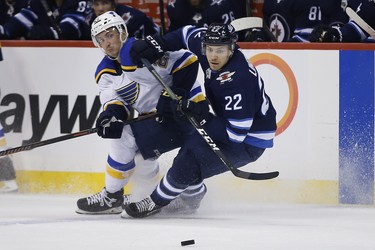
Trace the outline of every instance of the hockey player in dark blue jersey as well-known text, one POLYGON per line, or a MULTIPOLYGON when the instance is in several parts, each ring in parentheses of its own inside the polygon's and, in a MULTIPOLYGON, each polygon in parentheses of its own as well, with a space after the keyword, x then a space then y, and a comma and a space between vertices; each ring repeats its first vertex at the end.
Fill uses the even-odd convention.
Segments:
MULTIPOLYGON (((349 4, 350 5, 356 4, 357 0, 342 1, 340 0, 307 0, 303 1, 295 0, 265 0, 263 6, 263 11, 264 21, 279 43, 280 42, 286 42, 290 41, 295 42, 309 42, 309 36, 315 26, 320 25, 334 26, 343 25, 348 21, 348 19, 344 11, 344 7, 349 4)), ((260 32, 260 38, 266 36, 261 33, 260 32)), ((253 40, 257 39, 256 35, 253 40)))
MULTIPOLYGON (((120 4, 116 4, 117 1, 113 0, 94 0, 92 8, 93 8, 93 12, 87 17, 86 21, 89 28, 96 17, 108 11, 114 11, 122 17, 127 25, 128 33, 130 37, 143 38, 148 35, 152 35, 156 34, 160 32, 159 26, 155 24, 151 18, 141 11, 130 6, 120 4)), ((90 40, 90 33, 88 37, 90 40)))
POLYGON ((186 25, 193 25, 197 27, 206 27, 212 23, 221 23, 228 24, 235 19, 240 18, 246 16, 244 1, 234 0, 170 0, 167 7, 167 11, 169 19, 169 23, 168 32, 175 30, 182 27, 186 25))
MULTIPOLYGON (((320 25, 314 28, 314 29, 310 36, 310 41, 313 42, 374 42, 374 38, 371 38, 369 33, 358 25, 354 20, 348 20, 350 21, 341 27, 333 27, 324 25, 320 25)), ((348 6, 357 11, 355 12, 373 29, 375 29, 375 17, 374 19, 375 11, 375 1, 363 0, 356 6, 348 6)))
POLYGON ((91 12, 91 2, 88 0, 64 0, 60 1, 52 0, 30 0, 27 8, 24 8, 0 28, 0 39, 13 39, 24 38, 34 40, 42 39, 47 40, 69 39, 74 40, 83 39, 83 32, 86 25, 85 20, 86 16, 91 12))
POLYGON ((8 21, 23 8, 27 7, 27 4, 28 0, 0 0, 0 25, 2 25, 6 23, 8 21))
MULTIPOLYGON (((257 70, 246 58, 236 44, 236 35, 232 26, 221 24, 212 24, 207 28, 197 28, 189 25, 171 33, 167 33, 158 43, 167 50, 175 50, 185 47, 196 54, 205 75, 204 85, 208 101, 210 102, 215 115, 209 112, 208 102, 204 101, 196 103, 188 100, 172 101, 171 105, 178 115, 187 113, 195 118, 203 127, 223 153, 231 162, 237 168, 257 160, 267 148, 273 147, 273 140, 276 130, 276 112, 269 97, 266 93, 264 83, 257 70)), ((199 134, 196 133, 186 138, 180 150, 171 167, 150 196, 140 201, 125 206, 125 211, 129 216, 138 218, 148 216, 157 212, 172 201, 180 198, 180 194, 200 183, 205 179, 229 171, 226 167, 199 134)), ((137 62, 143 57, 153 61, 158 57, 153 52, 159 51, 155 45, 158 41, 156 40, 150 43, 146 41, 139 41, 133 46, 132 61, 137 62)), ((205 191, 202 186, 201 195, 196 197, 196 201, 188 200, 193 208, 198 208, 205 191)))

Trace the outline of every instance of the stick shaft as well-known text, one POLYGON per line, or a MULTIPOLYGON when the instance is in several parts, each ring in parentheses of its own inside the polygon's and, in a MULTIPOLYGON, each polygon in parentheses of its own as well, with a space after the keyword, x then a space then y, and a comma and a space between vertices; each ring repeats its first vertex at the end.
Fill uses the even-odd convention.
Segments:
MULTIPOLYGON (((72 139, 98 132, 96 128, 91 128, 89 129, 88 129, 73 133, 53 138, 21 146, 12 148, 2 151, 0 151, 0 156, 3 156, 12 154, 24 151, 31 150, 38 147, 44 146, 55 143, 72 139)), ((147 114, 139 116, 139 117, 125 122, 125 125, 130 124, 147 119, 156 117, 158 113, 149 113, 151 114, 147 114)))

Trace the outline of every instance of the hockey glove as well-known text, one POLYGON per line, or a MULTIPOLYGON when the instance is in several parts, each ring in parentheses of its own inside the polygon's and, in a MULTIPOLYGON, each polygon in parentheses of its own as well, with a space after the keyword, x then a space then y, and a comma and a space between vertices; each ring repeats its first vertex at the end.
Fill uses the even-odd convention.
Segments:
MULTIPOLYGON (((161 117, 168 116, 176 116, 176 107, 173 104, 173 100, 168 93, 164 90, 163 90, 159 98, 156 109, 157 109, 158 115, 159 113, 161 117)), ((186 91, 182 89, 175 89, 174 92, 178 97, 180 100, 186 93, 186 91)), ((177 116, 180 117, 183 115, 179 114, 177 116)))
POLYGON ((209 108, 207 100, 199 101, 201 102, 196 102, 189 100, 184 99, 186 100, 173 101, 173 105, 175 105, 175 109, 177 114, 185 114, 194 117, 197 122, 201 125, 205 124, 209 116, 209 108))
POLYGON ((154 36, 149 35, 143 40, 136 40, 134 41, 130 50, 130 56, 134 64, 141 67, 143 66, 143 63, 141 62, 141 58, 149 59, 147 60, 152 64, 164 55, 164 48, 163 50, 164 45, 160 37, 156 35, 154 36))
POLYGON ((325 25, 319 25, 314 28, 309 37, 310 42, 341 42, 342 38, 341 34, 338 28, 336 27, 332 27, 325 25))
POLYGON ((105 138, 109 138, 116 139, 121 138, 122 133, 124 124, 124 121, 127 120, 128 115, 124 106, 115 104, 111 104, 107 106, 107 107, 99 116, 96 122, 97 133, 100 137, 105 138))

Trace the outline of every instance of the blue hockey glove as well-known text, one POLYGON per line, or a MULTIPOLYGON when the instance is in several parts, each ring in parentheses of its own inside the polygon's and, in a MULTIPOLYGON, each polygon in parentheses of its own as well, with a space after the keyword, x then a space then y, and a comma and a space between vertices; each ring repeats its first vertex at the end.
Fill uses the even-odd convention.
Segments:
POLYGON ((130 50, 130 56, 134 64, 141 67, 143 66, 143 63, 141 62, 141 58, 149 59, 147 60, 152 64, 164 55, 164 48, 163 50, 164 45, 160 37, 156 35, 154 36, 149 35, 143 40, 135 40, 132 44, 132 46, 130 50))
POLYGON ((124 106, 115 104, 111 104, 107 106, 107 107, 99 116, 96 122, 97 133, 100 137, 105 138, 109 138, 116 139, 121 138, 122 133, 124 124, 124 121, 127 120, 128 115, 124 106))
POLYGON ((196 102, 189 100, 184 100, 174 101, 175 109, 177 113, 182 114, 186 114, 195 118, 196 121, 201 125, 205 124, 207 119, 209 116, 209 106, 207 100, 199 101, 201 102, 196 102))

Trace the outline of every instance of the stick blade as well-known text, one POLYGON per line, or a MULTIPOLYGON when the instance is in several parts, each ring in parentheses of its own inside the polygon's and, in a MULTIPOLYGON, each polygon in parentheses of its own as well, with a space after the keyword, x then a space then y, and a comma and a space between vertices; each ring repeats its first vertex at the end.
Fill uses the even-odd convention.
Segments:
POLYGON ((236 19, 231 22, 231 24, 234 28, 236 32, 239 31, 252 28, 262 28, 263 26, 263 19, 259 17, 245 17, 237 19, 236 19))
POLYGON ((279 172, 277 171, 272 172, 260 173, 247 172, 236 169, 233 169, 233 174, 238 177, 241 178, 251 180, 266 180, 273 179, 279 176, 279 172))
POLYGON ((350 18, 351 19, 359 26, 364 30, 374 39, 375 39, 375 30, 359 16, 352 8, 348 7, 345 10, 347 14, 350 18))

